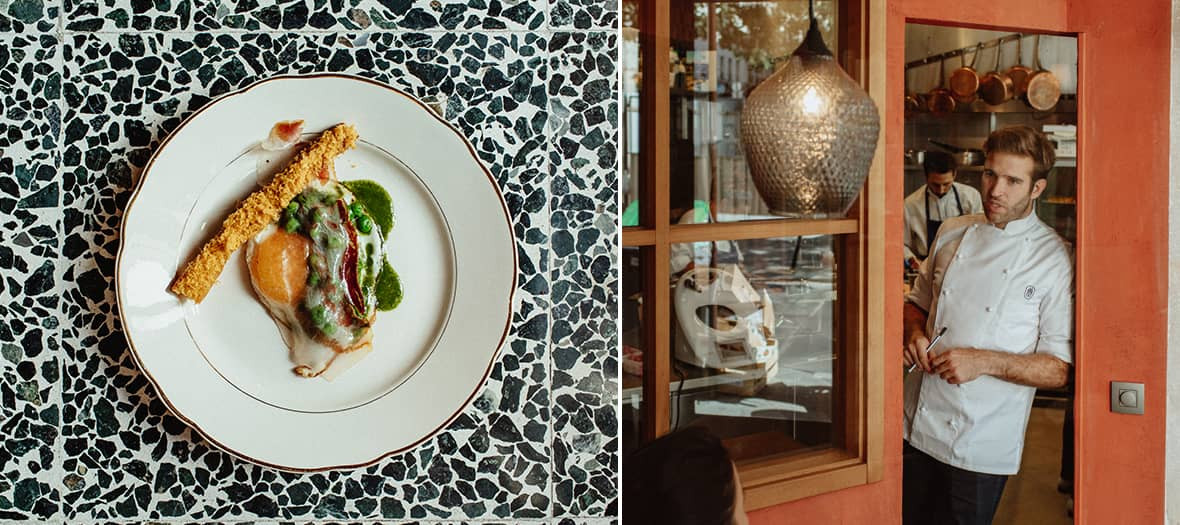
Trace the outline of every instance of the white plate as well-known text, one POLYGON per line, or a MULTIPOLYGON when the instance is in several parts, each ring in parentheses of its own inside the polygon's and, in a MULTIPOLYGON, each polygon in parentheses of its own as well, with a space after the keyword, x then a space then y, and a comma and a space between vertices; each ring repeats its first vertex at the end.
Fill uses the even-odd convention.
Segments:
POLYGON ((461 134, 409 95, 368 79, 338 75, 274 77, 213 101, 188 118, 163 143, 146 166, 123 219, 116 283, 124 329, 135 359, 171 410, 214 444, 246 460, 287 470, 306 471, 363 466, 412 446, 433 434, 458 415, 482 384, 508 331, 517 272, 515 242, 507 208, 496 184, 461 134), (372 179, 382 184, 393 196, 395 224, 386 245, 388 259, 401 277, 405 299, 395 311, 377 313, 372 353, 335 380, 297 378, 277 327, 253 295, 241 252, 235 253, 206 299, 200 304, 180 300, 166 290, 175 274, 241 199, 283 164, 282 154, 267 153, 257 146, 277 120, 304 119, 306 132, 319 132, 343 121, 353 125, 361 137, 356 147, 335 160, 339 179, 372 179))

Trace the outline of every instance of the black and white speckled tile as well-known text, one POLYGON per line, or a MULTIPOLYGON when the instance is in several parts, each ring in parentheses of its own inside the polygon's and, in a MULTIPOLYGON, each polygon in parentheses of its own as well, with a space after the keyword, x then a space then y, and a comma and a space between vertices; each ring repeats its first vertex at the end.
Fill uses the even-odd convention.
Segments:
POLYGON ((619 2, 610 0, 550 0, 550 26, 556 31, 582 30, 601 31, 616 31, 619 19, 619 2))
POLYGON ((59 509, 56 449, 61 406, 59 349, 60 301, 57 293, 60 215, 55 151, 59 135, 60 57, 56 38, 26 33, 2 33, 0 37, 0 221, 0 426, 0 520, 42 520, 55 516, 59 509))
POLYGON ((550 447, 547 337, 549 321, 549 187, 545 130, 548 112, 546 41, 534 34, 263 34, 179 35, 151 34, 73 34, 66 40, 62 175, 66 259, 72 262, 65 275, 66 314, 72 321, 64 339, 62 432, 65 517, 71 520, 190 519, 200 521, 343 519, 427 520, 442 519, 544 519, 550 511, 550 447), (413 450, 354 471, 294 475, 254 466, 213 448, 169 414, 130 358, 115 309, 112 279, 119 221, 135 179, 154 147, 186 115, 219 95, 271 74, 327 70, 351 72, 379 78, 422 98, 441 102, 445 118, 461 128, 499 182, 515 219, 520 267, 518 299, 509 340, 480 396, 447 429, 413 450))
MULTIPOLYGON (((549 525, 553 521, 536 519, 527 519, 507 521, 499 520, 455 521, 391 521, 383 519, 379 520, 331 521, 316 520, 314 525, 549 525)), ((187 525, 208 525, 208 521, 124 521, 92 521, 92 525, 160 525, 164 524, 187 525)), ((245 521, 217 521, 222 525, 297 525, 309 523, 306 521, 257 519, 245 521)), ((615 522, 607 520, 591 520, 575 521, 569 520, 567 525, 607 525, 615 522)), ((564 519, 562 523, 567 524, 564 519)))
POLYGON ((580 518, 576 519, 572 518, 562 518, 553 523, 556 525, 618 525, 619 523, 618 519, 604 518, 580 518))
MULTIPOLYGON (((210 0, 64 0, 65 29, 75 31, 174 31, 240 30, 247 31, 373 31, 394 30, 417 31, 439 30, 512 31, 537 30, 547 25, 548 0, 210 0)), ((27 2, 37 0, 13 0, 27 2)))
POLYGON ((52 35, 57 29, 62 0, 6 0, 0 2, 0 33, 19 33, 37 35, 52 35))
POLYGON ((552 369, 554 448, 554 516, 608 516, 617 514, 618 431, 616 406, 617 388, 617 318, 618 246, 616 169, 617 127, 616 34, 598 31, 594 33, 555 33, 550 40, 550 125, 553 142, 549 151, 552 169, 551 224, 553 231, 551 280, 553 284, 552 369))

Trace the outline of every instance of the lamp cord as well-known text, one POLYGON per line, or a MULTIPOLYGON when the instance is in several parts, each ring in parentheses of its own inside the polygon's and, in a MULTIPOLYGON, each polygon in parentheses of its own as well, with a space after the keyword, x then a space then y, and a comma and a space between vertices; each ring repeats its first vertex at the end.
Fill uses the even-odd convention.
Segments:
POLYGON ((671 428, 671 431, 676 431, 678 428, 680 417, 680 406, 682 391, 685 379, 685 375, 681 369, 677 366, 673 364, 673 370, 676 372, 680 379, 675 395, 675 399, 676 403, 675 410, 673 413, 673 420, 671 428))

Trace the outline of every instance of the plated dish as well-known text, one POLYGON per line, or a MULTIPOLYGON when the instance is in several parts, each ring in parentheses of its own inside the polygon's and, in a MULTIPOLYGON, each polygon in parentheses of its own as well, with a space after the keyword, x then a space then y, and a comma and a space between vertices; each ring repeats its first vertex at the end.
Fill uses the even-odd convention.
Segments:
MULTIPOLYGON (((386 258, 385 242, 393 226, 392 196, 377 182, 370 180, 341 181, 336 177, 335 157, 355 146, 358 134, 350 124, 339 124, 306 141, 302 140, 303 120, 277 122, 261 145, 262 151, 290 150, 295 156, 239 203, 194 256, 180 268, 168 289, 179 297, 201 303, 229 261, 244 244, 245 262, 253 291, 279 329, 294 365, 293 372, 302 377, 336 379, 373 349, 372 330, 378 310, 393 310, 402 300, 401 280, 386 258)), ((256 175, 267 175, 265 164, 256 175)))
POLYGON ((215 444, 250 461, 289 470, 302 471, 361 466, 421 442, 456 416, 480 388, 508 331, 517 271, 515 242, 509 213, 496 184, 460 133, 411 96, 374 81, 341 75, 271 78, 213 101, 186 120, 162 144, 144 170, 125 215, 116 282, 124 329, 136 360, 173 412, 215 444), (332 160, 289 186, 272 187, 280 174, 297 164, 326 137, 346 147, 330 147, 332 160), (273 124, 301 119, 302 130, 287 130, 292 147, 275 147, 273 124), (243 208, 264 210, 257 217, 234 215, 243 208), (270 191, 271 200, 261 204, 253 195, 270 191))

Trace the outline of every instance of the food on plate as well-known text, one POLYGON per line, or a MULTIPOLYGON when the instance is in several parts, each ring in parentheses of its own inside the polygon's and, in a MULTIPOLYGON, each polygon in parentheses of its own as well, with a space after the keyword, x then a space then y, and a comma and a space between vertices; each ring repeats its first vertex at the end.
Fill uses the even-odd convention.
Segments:
POLYGON ((173 293, 201 303, 222 271, 230 256, 247 241, 276 221, 294 197, 304 190, 312 179, 331 167, 334 157, 356 145, 357 134, 351 125, 341 124, 326 131, 296 154, 294 160, 276 175, 267 185, 251 194, 223 222, 220 229, 178 273, 170 288, 173 293))
POLYGON ((288 121, 281 121, 273 125, 267 139, 261 142, 262 149, 268 151, 275 151, 285 149, 297 143, 301 137, 304 120, 290 120, 288 121))
MULTIPOLYGON (((385 257, 385 241, 393 227, 392 197, 380 184, 369 180, 337 181, 333 162, 328 162, 285 207, 278 218, 249 240, 244 254, 254 294, 277 325, 289 350, 294 372, 301 377, 322 377, 331 381, 351 367, 372 349, 372 326, 378 310, 391 311, 401 300, 400 281, 385 257)), ((302 121, 286 121, 275 124, 262 147, 274 151, 295 145, 300 137, 302 121)))
POLYGON ((373 221, 373 215, 348 187, 336 181, 328 170, 289 203, 277 222, 269 225, 247 244, 246 258, 253 287, 260 301, 282 329, 298 376, 315 377, 327 372, 332 379, 371 349, 372 327, 378 308, 378 277, 384 265, 384 239, 381 227, 373 221))
POLYGON ((369 180, 337 181, 334 158, 355 145, 359 135, 346 123, 327 130, 314 140, 301 143, 303 120, 277 122, 260 148, 271 152, 296 147, 294 159, 262 188, 249 195, 222 224, 220 230, 178 274, 170 290, 199 303, 206 295, 232 253, 245 243, 245 261, 252 289, 260 303, 277 324, 290 353, 294 372, 302 377, 336 378, 371 350, 376 312, 391 310, 401 302, 402 292, 398 276, 386 259, 385 243, 394 223, 391 195, 377 183, 369 180))
MULTIPOLYGON (((387 238, 394 225, 392 200, 388 192, 376 182, 369 180, 353 180, 342 182, 366 208, 371 214, 372 219, 381 229, 383 238, 387 238)), ((399 276, 386 259, 378 276, 376 288, 378 310, 387 311, 395 309, 400 303, 403 296, 399 276)))

